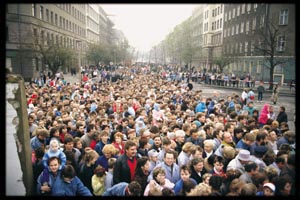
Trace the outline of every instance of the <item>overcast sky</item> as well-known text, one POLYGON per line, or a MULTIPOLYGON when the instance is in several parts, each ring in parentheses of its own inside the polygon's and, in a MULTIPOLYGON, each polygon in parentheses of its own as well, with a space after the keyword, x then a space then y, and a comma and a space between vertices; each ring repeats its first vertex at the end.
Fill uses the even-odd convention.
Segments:
POLYGON ((125 36, 128 40, 130 45, 137 49, 141 51, 148 51, 153 46, 159 44, 165 37, 168 34, 172 31, 174 27, 182 22, 192 15, 192 11, 198 4, 100 4, 104 10, 108 15, 115 15, 110 17, 115 24, 115 28, 122 30, 125 36))

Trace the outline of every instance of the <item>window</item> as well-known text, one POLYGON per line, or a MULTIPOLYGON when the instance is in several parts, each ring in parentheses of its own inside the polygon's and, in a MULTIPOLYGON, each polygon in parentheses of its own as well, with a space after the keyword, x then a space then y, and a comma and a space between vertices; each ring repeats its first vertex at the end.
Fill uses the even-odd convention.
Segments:
POLYGON ((287 25, 288 23, 288 9, 285 9, 280 11, 279 20, 279 25, 287 25))
POLYGON ((49 11, 50 10, 46 9, 46 21, 49 22, 49 11))
POLYGON ((222 28, 222 17, 220 20, 220 28, 222 28))
POLYGON ((253 32, 256 28, 256 17, 253 18, 252 26, 252 30, 253 32))
POLYGON ((229 11, 228 16, 228 21, 231 20, 231 11, 229 11))
POLYGON ((246 32, 245 30, 246 34, 248 34, 249 30, 249 24, 250 24, 248 20, 246 23, 246 32))
POLYGON ((41 31, 41 43, 43 46, 45 41, 44 38, 44 31, 41 31))
POLYGON ((60 27, 62 27, 62 17, 60 16, 59 28, 60 27))
POLYGON ((253 55, 254 51, 254 43, 252 41, 251 46, 251 57, 253 55))
POLYGON ((225 13, 224 20, 225 23, 227 20, 227 13, 225 13))
POLYGON ((234 26, 232 26, 231 33, 231 35, 234 35, 234 26))
POLYGON ((226 38, 226 32, 227 32, 225 28, 223 35, 224 38, 226 38))
POLYGON ((243 43, 240 42, 240 48, 239 53, 243 53, 243 43))
POLYGON ((244 22, 241 22, 241 28, 240 33, 243 33, 244 31, 244 22))
POLYGON ((257 2, 256 5, 255 3, 253 7, 254 9, 255 12, 258 6, 257 2))
POLYGON ((236 24, 236 34, 239 34, 239 24, 236 24))
POLYGON ((237 16, 241 15, 240 14, 240 5, 238 5, 237 8, 237 16))
POLYGON ((35 27, 33 30, 33 34, 34 38, 38 38, 38 36, 37 29, 35 27))
POLYGON ((251 10, 251 4, 247 4, 247 12, 249 13, 251 10))
POLYGON ((235 10, 236 12, 235 7, 232 12, 232 19, 236 18, 235 17, 235 10))
POLYGON ((58 17, 56 13, 55 15, 55 24, 57 27, 58 23, 58 17))
POLYGON ((286 41, 285 36, 279 36, 277 41, 278 41, 277 47, 277 51, 281 52, 285 50, 285 48, 286 44, 285 46, 286 41))
POLYGON ((244 14, 245 12, 245 4, 242 4, 241 14, 244 14))
POLYGON ((263 28, 264 26, 264 22, 265 16, 263 14, 260 18, 260 28, 263 28))
POLYGON ((245 51, 245 57, 247 55, 248 51, 248 42, 245 42, 245 48, 244 53, 245 51))
POLYGON ((32 4, 32 16, 35 17, 36 17, 36 4, 32 4))
POLYGON ((47 32, 47 45, 50 45, 50 33, 47 32))
POLYGON ((53 23, 53 12, 51 11, 50 18, 52 25, 53 23))
POLYGON ((43 21, 44 17, 44 10, 43 6, 40 6, 40 19, 42 19, 43 21))

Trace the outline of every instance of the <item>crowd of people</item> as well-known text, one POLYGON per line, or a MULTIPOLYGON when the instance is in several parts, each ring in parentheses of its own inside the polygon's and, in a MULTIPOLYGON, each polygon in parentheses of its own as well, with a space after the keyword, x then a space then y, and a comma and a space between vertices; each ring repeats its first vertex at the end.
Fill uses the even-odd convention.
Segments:
MULTIPOLYGON (((256 109, 252 89, 247 89, 241 95, 233 93, 223 97, 215 93, 205 97, 200 90, 193 89, 192 81, 183 76, 172 80, 164 74, 168 71, 176 73, 172 66, 164 66, 153 72, 150 67, 128 66, 116 70, 124 77, 113 82, 105 75, 109 74, 104 68, 97 72, 98 79, 93 79, 92 74, 82 73, 82 80, 73 84, 64 81, 63 75, 51 77, 39 78, 39 82, 31 81, 26 87, 30 141, 32 151, 33 181, 36 188, 34 195, 45 196, 192 196, 284 196, 295 195, 295 134, 288 126, 288 118, 283 105, 278 112, 274 111, 273 105, 266 102, 261 110, 256 109)), ((263 97, 259 94, 259 101, 263 97)))

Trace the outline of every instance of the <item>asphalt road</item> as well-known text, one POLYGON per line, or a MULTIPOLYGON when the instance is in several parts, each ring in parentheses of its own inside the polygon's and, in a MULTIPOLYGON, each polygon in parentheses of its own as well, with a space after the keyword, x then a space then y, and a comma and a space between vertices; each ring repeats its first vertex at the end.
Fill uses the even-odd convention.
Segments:
MULTIPOLYGON (((270 99, 271 97, 271 93, 267 93, 269 92, 263 94, 263 101, 258 103, 257 98, 257 94, 254 88, 254 92, 256 95, 256 97, 254 101, 254 107, 260 111, 262 107, 265 103, 269 103, 274 106, 274 110, 276 114, 277 115, 279 111, 279 107, 282 105, 285 106, 287 115, 288 115, 288 122, 290 130, 291 130, 295 131, 294 116, 296 107, 295 100, 295 96, 281 95, 279 95, 277 104, 273 105, 273 101, 272 103, 270 99)), ((214 91, 218 92, 220 96, 226 99, 226 97, 234 93, 240 95, 242 94, 242 89, 234 89, 226 88, 226 89, 219 87, 214 87, 209 85, 192 83, 194 87, 193 90, 202 90, 202 93, 204 97, 212 97, 214 91)))

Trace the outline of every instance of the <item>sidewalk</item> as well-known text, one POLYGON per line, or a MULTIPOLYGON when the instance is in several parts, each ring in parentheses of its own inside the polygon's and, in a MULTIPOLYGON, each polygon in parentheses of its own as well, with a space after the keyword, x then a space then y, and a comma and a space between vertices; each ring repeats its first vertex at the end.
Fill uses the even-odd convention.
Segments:
MULTIPOLYGON (((279 89, 279 94, 277 95, 282 96, 295 97, 296 93, 295 87, 294 89, 293 87, 290 91, 290 87, 286 85, 283 85, 278 87, 279 89)), ((209 86, 213 88, 217 88, 228 89, 232 90, 241 91, 241 93, 244 88, 250 89, 251 88, 245 87, 238 87, 240 88, 234 87, 214 85, 205 84, 204 82, 196 83, 198 82, 191 82, 192 84, 202 86, 200 85, 205 85, 207 87, 209 86)), ((272 90, 269 90, 269 84, 264 83, 264 86, 266 90, 265 93, 267 93, 271 94, 272 92, 272 90)), ((254 88, 252 88, 255 93, 259 84, 257 83, 256 83, 254 88)))
MULTIPOLYGON (((296 91, 293 87, 290 91, 290 87, 287 85, 281 85, 283 86, 279 86, 279 96, 287 96, 292 97, 296 95, 296 91)), ((242 91, 245 88, 243 87, 238 87, 240 88, 226 86, 212 85, 206 84, 203 82, 199 83, 195 82, 190 82, 194 85, 198 85, 200 86, 204 84, 205 86, 209 86, 213 88, 231 89, 232 90, 242 91)), ((80 80, 81 74, 79 73, 76 74, 76 76, 72 76, 70 75, 72 74, 68 73, 63 75, 66 81, 71 83, 79 82, 80 80)), ((264 83, 264 86, 266 90, 265 93, 270 93, 271 95, 272 91, 267 89, 270 87, 269 86, 269 84, 264 83)), ((256 86, 253 88, 254 93, 257 90, 258 82, 254 85, 256 86)), ((248 89, 250 88, 245 87, 248 89)))

